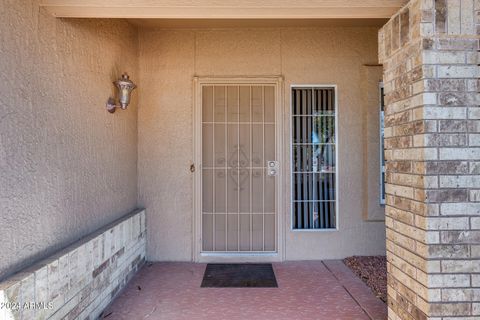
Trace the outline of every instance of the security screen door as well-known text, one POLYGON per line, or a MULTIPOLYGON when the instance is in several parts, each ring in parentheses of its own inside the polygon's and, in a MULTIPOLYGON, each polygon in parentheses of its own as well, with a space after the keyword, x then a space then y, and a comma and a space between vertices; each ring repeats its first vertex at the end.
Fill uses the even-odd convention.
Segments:
POLYGON ((276 252, 276 233, 275 182, 278 166, 276 159, 275 118, 275 85, 246 84, 236 85, 216 85, 202 85, 202 220, 202 252, 238 253, 243 252, 276 252))

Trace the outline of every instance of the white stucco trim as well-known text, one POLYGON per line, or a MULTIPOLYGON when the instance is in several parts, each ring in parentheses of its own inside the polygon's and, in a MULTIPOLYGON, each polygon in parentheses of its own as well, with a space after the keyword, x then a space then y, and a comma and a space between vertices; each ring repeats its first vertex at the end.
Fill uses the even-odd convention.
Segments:
POLYGON ((266 262, 281 261, 285 260, 285 239, 283 222, 285 217, 284 215, 283 176, 286 159, 284 150, 283 119, 283 104, 282 104, 284 93, 283 85, 284 81, 283 76, 197 76, 193 78, 193 143, 194 163, 196 167, 193 184, 194 194, 192 217, 193 224, 192 229, 194 231, 192 236, 193 246, 192 260, 196 262, 266 262), (201 246, 201 234, 202 230, 201 221, 202 195, 201 173, 202 167, 202 145, 201 122, 202 113, 201 110, 201 91, 202 86, 214 84, 265 84, 274 85, 275 89, 275 93, 276 110, 275 114, 276 122, 275 130, 276 134, 276 156, 280 164, 280 169, 277 176, 276 183, 276 249, 275 253, 268 252, 264 253, 253 252, 245 253, 202 253, 201 246))

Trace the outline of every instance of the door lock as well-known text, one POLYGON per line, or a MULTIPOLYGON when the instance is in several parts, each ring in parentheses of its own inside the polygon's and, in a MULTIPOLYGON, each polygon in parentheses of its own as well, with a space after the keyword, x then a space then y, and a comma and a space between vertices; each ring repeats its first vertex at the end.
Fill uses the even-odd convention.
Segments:
POLYGON ((196 168, 195 169, 195 164, 191 164, 190 168, 190 172, 193 173, 195 172, 196 168))
POLYGON ((279 166, 279 165, 278 161, 267 161, 267 175, 270 176, 276 176, 278 172, 279 166))

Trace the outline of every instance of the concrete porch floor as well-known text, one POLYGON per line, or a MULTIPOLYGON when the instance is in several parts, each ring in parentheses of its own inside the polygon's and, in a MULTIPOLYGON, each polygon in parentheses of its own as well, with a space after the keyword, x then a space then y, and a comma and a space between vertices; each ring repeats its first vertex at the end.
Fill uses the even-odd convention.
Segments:
POLYGON ((340 261, 303 261, 273 264, 279 288, 201 288, 200 286, 206 265, 189 263, 154 263, 145 265, 113 303, 103 312, 103 318, 112 320, 123 319, 166 319, 170 320, 183 319, 193 320, 198 319, 226 319, 230 320, 245 319, 252 320, 263 319, 298 319, 381 320, 387 319, 387 305, 375 297, 368 287, 358 278, 340 261))

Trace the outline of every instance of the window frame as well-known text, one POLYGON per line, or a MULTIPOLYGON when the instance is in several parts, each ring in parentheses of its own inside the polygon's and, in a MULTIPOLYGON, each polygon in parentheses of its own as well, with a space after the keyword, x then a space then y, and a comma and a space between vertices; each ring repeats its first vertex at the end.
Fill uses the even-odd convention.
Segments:
POLYGON ((339 93, 337 84, 291 84, 289 90, 289 98, 290 100, 288 113, 289 117, 288 123, 289 133, 289 148, 290 156, 289 163, 290 195, 289 201, 290 205, 290 232, 338 232, 340 224, 339 217, 339 194, 338 190, 339 186, 339 168, 340 164, 339 153, 339 124, 338 99, 339 93), (323 228, 311 229, 302 229, 294 228, 294 224, 295 222, 293 201, 294 197, 293 174, 293 98, 293 89, 298 89, 303 89, 310 88, 314 89, 319 88, 330 88, 334 90, 335 116, 335 223, 335 228, 321 229, 323 228))
POLYGON ((379 146, 379 168, 380 172, 379 179, 379 204, 383 206, 386 204, 385 184, 386 172, 385 160, 384 145, 384 137, 385 121, 384 123, 385 115, 385 111, 384 96, 385 98, 384 89, 384 84, 381 80, 378 87, 379 101, 379 139, 380 137, 379 146))

